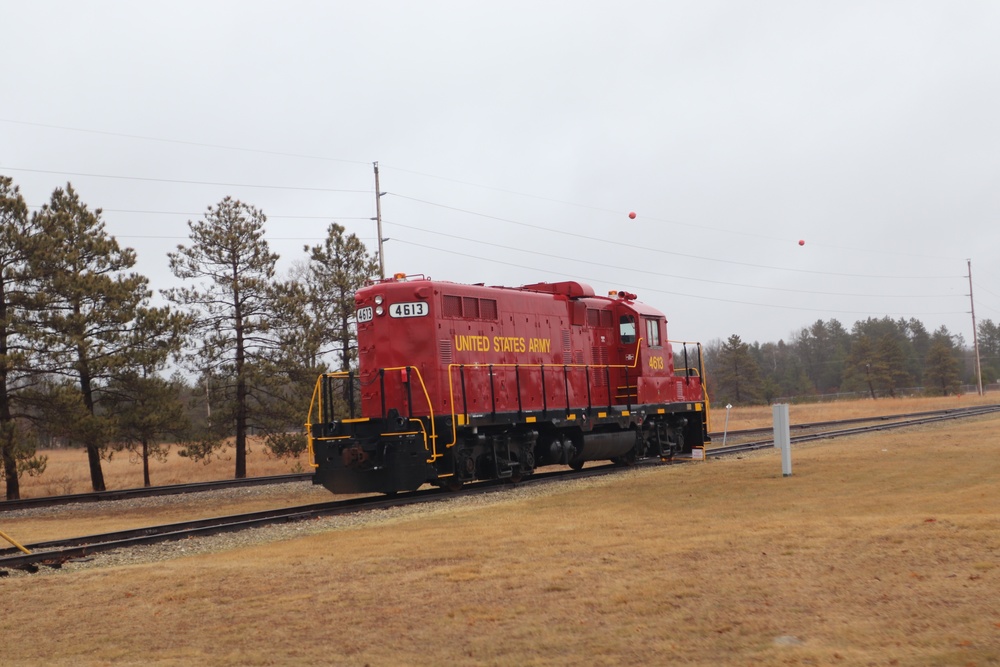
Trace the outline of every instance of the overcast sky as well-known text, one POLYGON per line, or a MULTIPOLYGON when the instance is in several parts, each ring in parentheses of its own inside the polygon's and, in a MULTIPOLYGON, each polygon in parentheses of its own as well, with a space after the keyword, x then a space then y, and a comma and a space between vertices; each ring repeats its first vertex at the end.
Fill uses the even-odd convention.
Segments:
POLYGON ((73 2, 0 0, 0 173, 12 177, 35 208, 69 180, 91 208, 103 208, 107 231, 138 252, 140 270, 157 290, 176 284, 165 253, 187 240, 187 223, 229 194, 266 213, 268 240, 285 270, 336 221, 376 248, 373 162, 379 162, 387 273, 426 274, 440 280, 507 285, 570 279, 588 282, 600 293, 624 288, 667 314, 671 339, 708 342, 737 334, 747 341, 775 342, 820 319, 837 318, 846 328, 867 317, 919 318, 931 331, 943 325, 972 342, 967 260, 971 258, 977 319, 1000 321, 1000 1, 804 2, 473 2, 262 2, 73 2))

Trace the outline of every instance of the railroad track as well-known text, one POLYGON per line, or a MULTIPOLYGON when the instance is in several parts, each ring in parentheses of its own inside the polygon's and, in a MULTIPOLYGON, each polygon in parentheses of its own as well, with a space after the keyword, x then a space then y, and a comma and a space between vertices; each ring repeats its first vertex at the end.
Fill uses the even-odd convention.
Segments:
MULTIPOLYGON (((40 566, 59 567, 65 562, 100 552, 147 544, 236 531, 272 524, 379 509, 407 506, 447 499, 455 494, 439 489, 428 489, 394 496, 361 497, 301 506, 183 522, 25 545, 25 553, 16 548, 0 548, 0 575, 13 568, 37 571, 40 566)), ((1000 404, 966 409, 914 414, 896 421, 822 431, 825 427, 861 422, 869 422, 873 419, 850 420, 798 426, 800 430, 807 427, 818 430, 814 433, 797 435, 791 439, 793 443, 847 436, 989 414, 1000 411, 1000 404)), ((586 468, 580 471, 564 470, 536 473, 517 484, 523 485, 612 474, 623 469, 619 466, 605 465, 586 468)), ((713 457, 751 451, 774 446, 772 438, 708 449, 705 455, 713 457)), ((493 493, 510 486, 502 480, 468 485, 462 494, 482 494, 493 493)), ((651 460, 643 463, 654 466, 662 462, 651 460)), ((759 432, 766 429, 756 429, 748 432, 759 432)), ((889 418, 877 418, 882 422, 889 418)))
POLYGON ((284 483, 312 481, 312 473, 294 473, 290 474, 203 482, 124 489, 105 491, 0 501, 0 512, 77 503, 112 501, 148 497, 193 493, 223 489, 284 483))
MULTIPOLYGON (((1000 411, 1000 405, 985 405, 966 408, 944 410, 869 418, 864 418, 794 425, 790 427, 791 431, 799 433, 791 436, 791 444, 807 442, 820 439, 825 439, 927 424, 994 413, 1000 411), (846 428, 838 428, 849 424, 865 424, 846 428), (812 433, 800 433, 805 430, 816 430, 812 433), (823 430, 833 426, 833 430, 823 430)), ((706 449, 706 456, 718 456, 752 451, 774 446, 774 437, 765 439, 706 449)), ((764 433, 774 430, 768 427, 734 432, 729 432, 728 436, 764 433)))
MULTIPOLYGON (((168 495, 193 493, 223 489, 282 483, 305 482, 311 481, 312 473, 297 473, 282 475, 136 488, 12 500, 0 501, 0 512, 77 503, 101 502, 168 495)), ((1000 406, 978 406, 974 407, 851 419, 796 424, 791 425, 792 432, 796 432, 874 422, 887 423, 908 420, 939 417, 947 418, 996 409, 1000 406)), ((726 438, 740 438, 771 431, 770 426, 760 428, 728 431, 726 438)), ((717 442, 723 439, 723 432, 716 432, 709 435, 717 442)), ((769 441, 762 441, 756 448, 765 447, 769 441)), ((733 452, 742 451, 734 448, 733 452)), ((719 448, 708 451, 714 452, 719 448)))
MULTIPOLYGON (((1000 405, 985 405, 963 408, 956 408, 878 416, 862 417, 848 419, 794 424, 789 425, 792 431, 829 427, 838 427, 853 424, 860 424, 876 422, 884 423, 905 420, 910 420, 934 417, 963 416, 969 413, 979 414, 984 411, 989 412, 1000 409, 1000 405)), ((728 431, 728 437, 737 437, 769 432, 773 429, 770 426, 750 429, 732 430, 728 431)), ((714 432, 709 435, 715 440, 723 438, 723 432, 714 432)))
MULTIPOLYGON (((106 551, 155 543, 231 532, 278 523, 288 522, 374 510, 409 506, 454 498, 456 493, 436 488, 432 488, 393 496, 371 496, 182 522, 23 545, 26 553, 15 547, 0 549, 0 574, 7 569, 21 569, 36 573, 42 566, 57 568, 67 561, 106 551)), ((545 483, 567 478, 576 479, 606 475, 622 470, 620 466, 610 464, 586 468, 580 471, 564 470, 537 473, 517 483, 517 486, 545 483)), ((467 486, 461 493, 465 495, 479 495, 499 492, 512 486, 501 479, 467 486)))

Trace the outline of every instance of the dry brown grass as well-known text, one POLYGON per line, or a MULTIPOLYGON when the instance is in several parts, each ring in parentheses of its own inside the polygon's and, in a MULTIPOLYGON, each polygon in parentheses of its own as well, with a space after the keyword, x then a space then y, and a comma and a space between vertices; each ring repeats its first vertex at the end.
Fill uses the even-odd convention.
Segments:
MULTIPOLYGON (((22 498, 90 492, 92 488, 85 450, 73 448, 40 451, 48 458, 46 471, 39 477, 22 477, 21 482, 21 494, 22 498)), ((235 465, 231 446, 206 463, 196 462, 178 455, 178 447, 171 447, 166 463, 150 460, 150 475, 153 486, 234 478, 235 465)), ((111 461, 102 461, 106 487, 110 489, 135 488, 143 485, 141 460, 127 452, 113 453, 111 461)), ((247 476, 262 476, 309 471, 305 456, 300 459, 280 460, 268 456, 261 443, 251 441, 247 462, 247 476)))
MULTIPOLYGON (((31 512, 28 516, 14 517, 0 513, 0 529, 22 544, 28 544, 185 521, 329 501, 334 498, 324 488, 304 483, 295 483, 261 496, 213 498, 210 502, 200 494, 174 496, 168 504, 155 503, 150 507, 116 511, 116 505, 79 504, 62 508, 57 512, 36 514, 31 512)), ((0 547, 8 546, 5 541, 0 540, 0 547)))
POLYGON ((551 494, 478 507, 441 504, 413 516, 279 543, 148 564, 0 580, 0 662, 7 664, 89 664, 578 665, 1000 665, 1000 437, 1000 417, 985 418, 796 447, 793 477, 782 478, 779 458, 773 454, 657 469, 585 487, 558 487, 551 494))

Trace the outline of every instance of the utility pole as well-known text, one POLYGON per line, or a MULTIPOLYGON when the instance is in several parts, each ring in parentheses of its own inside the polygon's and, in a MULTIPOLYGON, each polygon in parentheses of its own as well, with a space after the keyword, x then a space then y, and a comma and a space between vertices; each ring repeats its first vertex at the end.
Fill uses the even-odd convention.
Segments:
POLYGON ((380 276, 381 280, 385 278, 385 268, 383 246, 384 239, 383 238, 380 199, 385 193, 380 191, 378 161, 373 162, 375 179, 376 201, 376 215, 378 242, 377 241, 380 276))
POLYGON ((979 362, 979 333, 976 329, 976 303, 972 297, 972 259, 968 260, 969 266, 969 303, 972 307, 972 343, 976 350, 976 382, 978 383, 979 395, 983 396, 983 368, 979 362))
POLYGON ((968 274, 970 289, 970 300, 972 321, 974 345, 976 360, 976 368, 978 392, 979 397, 983 395, 983 390, 980 357, 977 328, 974 309, 973 291, 971 265, 971 259, 967 259, 968 270, 968 274))

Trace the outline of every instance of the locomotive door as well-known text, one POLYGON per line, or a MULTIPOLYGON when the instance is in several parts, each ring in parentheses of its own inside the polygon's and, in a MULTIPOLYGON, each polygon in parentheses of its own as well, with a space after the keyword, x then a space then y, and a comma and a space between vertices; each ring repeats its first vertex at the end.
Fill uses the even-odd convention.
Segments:
POLYGON ((664 344, 663 326, 664 320, 660 317, 645 315, 641 318, 642 322, 643 342, 640 349, 642 356, 637 368, 644 377, 664 376, 669 377, 672 373, 672 358, 669 346, 664 344))
POLYGON ((611 389, 614 403, 619 404, 631 405, 637 402, 637 376, 642 372, 637 358, 642 355, 637 346, 638 339, 643 338, 641 346, 645 347, 645 340, 640 332, 640 317, 633 311, 622 307, 618 312, 618 334, 617 339, 619 366, 612 375, 611 389))

